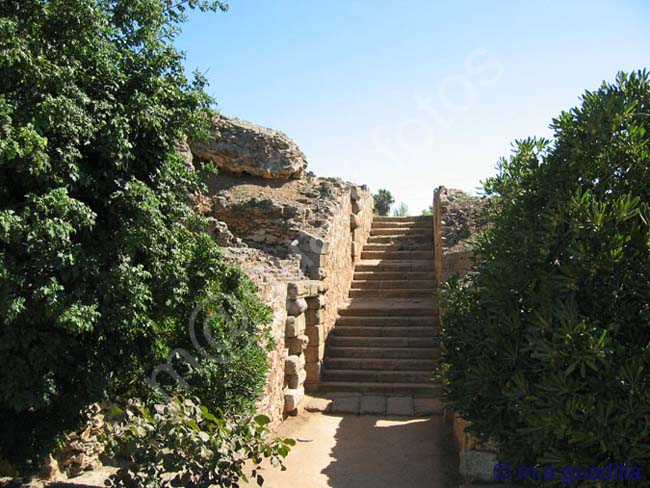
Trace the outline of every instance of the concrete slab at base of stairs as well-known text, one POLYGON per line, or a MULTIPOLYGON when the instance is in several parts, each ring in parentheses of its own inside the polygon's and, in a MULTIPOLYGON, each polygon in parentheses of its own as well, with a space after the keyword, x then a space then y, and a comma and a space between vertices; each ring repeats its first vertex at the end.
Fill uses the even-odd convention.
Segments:
POLYGON ((414 417, 414 403, 412 397, 391 397, 387 399, 386 414, 390 416, 405 416, 414 417))
POLYGON ((360 398, 362 398, 358 396, 356 397, 349 397, 335 398, 332 403, 330 411, 333 413, 346 414, 358 414, 360 409, 360 398))
POLYGON ((363 396, 361 398, 360 409, 359 413, 362 415, 383 414, 386 412, 386 397, 382 396, 363 396))

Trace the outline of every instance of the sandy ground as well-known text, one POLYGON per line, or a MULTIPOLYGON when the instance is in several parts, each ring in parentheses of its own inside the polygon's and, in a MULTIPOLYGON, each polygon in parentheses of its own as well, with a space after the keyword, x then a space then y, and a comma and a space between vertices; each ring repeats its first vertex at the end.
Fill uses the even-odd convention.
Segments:
MULTIPOLYGON (((263 465, 264 486, 270 488, 424 488, 457 488, 460 483, 458 476, 458 461, 455 445, 449 426, 440 415, 427 418, 408 419, 371 416, 341 416, 316 413, 306 413, 301 416, 289 419, 278 428, 277 435, 297 439, 308 439, 312 442, 298 442, 286 459, 287 470, 283 472, 267 464, 263 465)), ((257 486, 253 480, 247 487, 257 486)))
MULTIPOLYGON (((283 472, 265 462, 261 473, 265 480, 264 488, 457 488, 461 484, 458 475, 458 460, 456 447, 449 424, 444 421, 441 415, 419 418, 322 414, 315 412, 288 419, 279 426, 274 435, 296 439, 297 443, 285 460, 287 470, 283 472)), ((116 469, 107 467, 61 483, 49 483, 47 488, 88 488, 101 487, 105 478, 116 469)), ((43 488, 43 483, 33 482, 28 488, 43 488)), ((249 484, 241 484, 248 487, 259 486, 253 479, 249 484)))

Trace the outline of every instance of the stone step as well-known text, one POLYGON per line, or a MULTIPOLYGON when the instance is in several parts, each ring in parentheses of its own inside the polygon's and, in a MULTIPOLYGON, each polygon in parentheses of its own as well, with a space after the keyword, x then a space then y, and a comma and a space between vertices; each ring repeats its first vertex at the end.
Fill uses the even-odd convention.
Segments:
POLYGON ((417 272, 413 271, 411 272, 407 271, 403 272, 395 271, 378 271, 374 272, 370 271, 355 271, 353 278, 356 281, 395 281, 402 280, 425 281, 432 282, 435 278, 435 272, 417 272))
POLYGON ((400 242, 386 243, 382 243, 378 244, 368 243, 364 246, 363 251, 426 251, 433 252, 433 242, 422 242, 398 241, 400 242))
POLYGON ((392 229, 412 229, 419 228, 432 229, 432 221, 425 221, 419 220, 421 221, 398 221, 400 222, 373 221, 371 228, 374 229, 383 229, 387 228, 392 229))
POLYGON ((432 291, 434 290, 433 280, 416 280, 412 279, 392 280, 387 279, 381 280, 377 279, 371 280, 362 280, 354 279, 351 284, 351 288, 356 289, 426 289, 432 291))
POLYGON ((356 337, 360 338, 373 337, 435 337, 439 334, 437 328, 430 326, 425 327, 407 326, 390 327, 360 326, 343 326, 338 324, 333 330, 334 337, 356 337))
POLYGON ((434 271, 434 263, 433 259, 419 260, 372 260, 360 260, 355 267, 355 271, 368 271, 375 272, 380 271, 403 272, 418 271, 416 272, 430 271, 434 271))
POLYGON ((339 316, 380 316, 384 317, 407 316, 424 316, 432 318, 436 315, 437 310, 433 305, 433 299, 429 300, 424 299, 420 300, 394 300, 383 300, 379 301, 363 300, 354 300, 346 306, 339 308, 339 316))
POLYGON ((433 229, 426 227, 416 227, 412 228, 402 227, 384 227, 380 228, 371 228, 369 236, 389 236, 393 237, 398 236, 405 236, 412 237, 429 236, 432 240, 433 236, 433 229))
POLYGON ((369 236, 367 242, 369 244, 377 244, 408 243, 423 243, 432 244, 433 242, 432 237, 427 234, 418 234, 414 235, 410 234, 398 234, 396 235, 379 235, 369 236))
POLYGON ((359 370, 353 369, 347 370, 331 369, 324 369, 322 375, 323 381, 344 382, 361 382, 368 383, 372 382, 387 383, 412 383, 435 384, 433 370, 403 370, 399 371, 389 370, 359 370))
POLYGON ((382 260, 428 260, 433 264, 434 255, 433 250, 425 251, 367 251, 363 250, 361 254, 361 259, 364 260, 368 259, 373 260, 373 259, 382 260))
POLYGON ((436 317, 431 315, 419 316, 373 316, 352 315, 348 316, 342 316, 337 319, 334 331, 342 327, 364 327, 387 328, 412 328, 423 327, 434 328, 437 324, 436 317))
POLYGON ((327 346, 327 353, 328 357, 363 358, 390 358, 394 359, 398 358, 411 359, 437 359, 440 355, 440 349, 435 347, 376 347, 355 347, 327 346))
POLYGON ((438 397, 442 394, 442 385, 438 383, 437 384, 415 383, 382 383, 368 382, 364 383, 356 382, 328 382, 321 382, 319 386, 319 391, 324 392, 353 392, 365 394, 383 394, 393 396, 438 397))
POLYGON ((423 370, 434 371, 439 361, 426 359, 387 359, 365 358, 331 358, 329 357, 325 359, 325 369, 362 370, 397 370, 401 371, 406 370, 423 370))
POLYGON ((328 338, 328 345, 332 347, 367 347, 390 348, 406 348, 408 347, 419 348, 423 347, 428 348, 439 346, 439 339, 433 336, 424 337, 420 336, 402 337, 362 336, 351 336, 339 335, 336 333, 328 338))
POLYGON ((354 298, 373 298, 377 299, 386 298, 424 298, 433 296, 433 289, 384 289, 362 288, 353 288, 349 290, 349 297, 354 298))
POLYGON ((404 216, 400 217, 396 216, 373 216, 373 222, 410 222, 415 221, 420 222, 424 221, 433 222, 433 216, 428 216, 423 215, 419 216, 404 216))

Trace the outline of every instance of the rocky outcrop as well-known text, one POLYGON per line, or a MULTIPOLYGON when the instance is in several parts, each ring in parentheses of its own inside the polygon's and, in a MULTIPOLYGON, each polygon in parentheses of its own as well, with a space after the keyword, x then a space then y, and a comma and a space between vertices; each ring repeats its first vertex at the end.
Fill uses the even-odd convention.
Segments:
POLYGON ((193 156, 189 145, 186 139, 184 139, 177 142, 176 147, 177 152, 179 153, 184 163, 189 169, 194 170, 193 160, 193 156))
POLYGON ((221 170, 238 175, 243 173, 268 179, 278 179, 283 180, 301 178, 307 165, 305 156, 296 144, 282 132, 264 127, 236 118, 231 118, 220 115, 212 118, 212 140, 208 142, 191 142, 190 147, 195 157, 201 160, 208 160, 214 162, 221 170))

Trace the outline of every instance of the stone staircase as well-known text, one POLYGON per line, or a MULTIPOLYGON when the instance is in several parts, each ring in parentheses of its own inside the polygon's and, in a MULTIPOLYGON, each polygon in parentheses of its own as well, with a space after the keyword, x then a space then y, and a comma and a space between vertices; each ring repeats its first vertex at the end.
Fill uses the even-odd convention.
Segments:
POLYGON ((433 297, 434 289, 434 259, 431 217, 374 217, 369 239, 356 266, 348 305, 339 309, 339 317, 328 339, 321 382, 319 388, 321 392, 346 392, 370 395, 424 397, 437 397, 442 389, 432 376, 440 353, 433 297))

